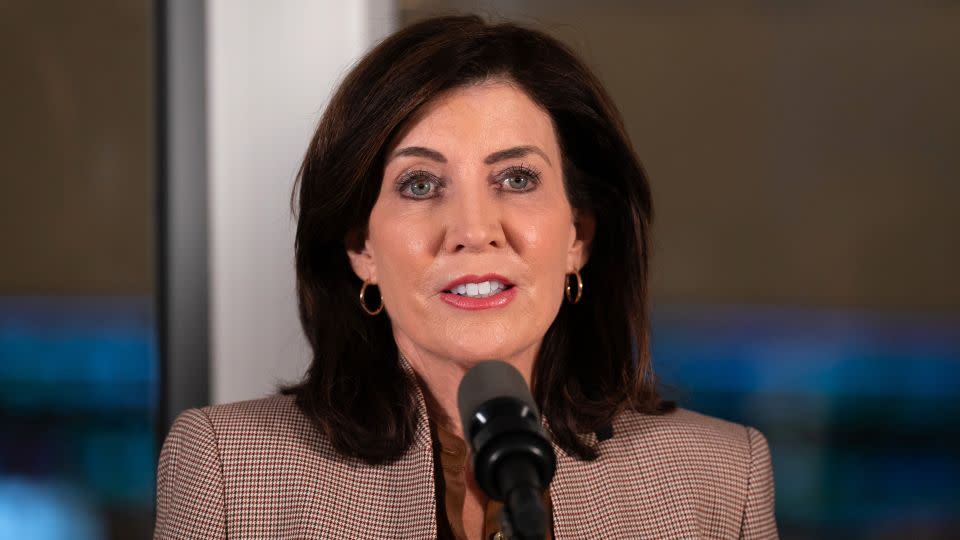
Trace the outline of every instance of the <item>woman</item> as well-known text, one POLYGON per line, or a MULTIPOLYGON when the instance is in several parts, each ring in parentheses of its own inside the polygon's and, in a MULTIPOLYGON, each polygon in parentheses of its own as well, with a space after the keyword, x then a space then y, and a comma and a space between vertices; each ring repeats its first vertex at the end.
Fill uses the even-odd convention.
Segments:
POLYGON ((598 81, 567 48, 541 33, 507 24, 489 25, 474 16, 431 19, 398 31, 373 50, 350 72, 331 101, 308 148, 299 176, 296 263, 300 316, 314 355, 305 381, 272 398, 183 412, 166 440, 159 465, 157 537, 486 538, 497 535, 497 504, 486 500, 471 479, 455 401, 459 380, 475 362, 495 358, 513 365, 525 376, 546 420, 557 454, 557 470, 547 496, 553 538, 708 537, 775 538, 772 473, 766 440, 757 430, 679 409, 657 397, 648 352, 647 283, 651 197, 645 175, 633 153, 617 111, 598 81))

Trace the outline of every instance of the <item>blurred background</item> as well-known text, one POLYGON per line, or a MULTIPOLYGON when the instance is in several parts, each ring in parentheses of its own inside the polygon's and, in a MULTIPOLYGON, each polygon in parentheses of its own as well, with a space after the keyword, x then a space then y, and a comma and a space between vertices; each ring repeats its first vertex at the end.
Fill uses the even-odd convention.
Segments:
POLYGON ((296 319, 289 196, 298 163, 331 91, 355 59, 389 32, 426 16, 470 11, 543 29, 580 51, 614 96, 654 189, 655 217, 653 362, 666 394, 688 408, 758 427, 770 441, 776 480, 778 521, 783 538, 950 538, 960 536, 960 100, 960 4, 952 2, 716 2, 524 0, 520 1, 390 0, 260 2, 255 0, 0 0, 0 103, 3 170, 0 182, 0 538, 148 538, 152 532, 156 456, 171 420, 186 407, 260 397, 301 376, 309 356, 296 319))

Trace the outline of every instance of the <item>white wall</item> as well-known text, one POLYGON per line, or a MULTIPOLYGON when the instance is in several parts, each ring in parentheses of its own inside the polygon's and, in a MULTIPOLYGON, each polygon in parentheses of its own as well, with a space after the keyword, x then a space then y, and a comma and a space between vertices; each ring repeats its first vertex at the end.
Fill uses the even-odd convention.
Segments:
POLYGON ((309 351, 298 321, 294 288, 293 245, 295 225, 288 205, 296 171, 323 108, 334 87, 358 57, 395 25, 392 0, 333 1, 287 0, 276 2, 256 0, 207 0, 207 106, 209 162, 211 399, 216 404, 272 394, 278 382, 299 380, 308 364, 309 351))

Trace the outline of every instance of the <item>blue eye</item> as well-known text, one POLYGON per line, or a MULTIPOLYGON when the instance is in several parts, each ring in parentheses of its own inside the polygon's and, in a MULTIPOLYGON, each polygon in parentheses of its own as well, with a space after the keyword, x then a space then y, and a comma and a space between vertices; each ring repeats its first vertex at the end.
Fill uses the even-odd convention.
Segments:
POLYGON ((529 179, 522 176, 511 176, 503 180, 504 184, 512 189, 520 191, 525 190, 530 182, 529 179))
POLYGON ((435 178, 421 171, 415 171, 401 178, 399 182, 398 190, 405 196, 416 199, 426 199, 435 197, 440 187, 439 181, 435 178))
POLYGON ((529 191, 535 188, 539 181, 540 176, 538 172, 525 166, 512 167, 503 172, 500 176, 499 181, 500 185, 510 191, 516 191, 520 192, 529 191))
POLYGON ((432 189, 432 183, 428 181, 419 180, 410 184, 409 190, 412 195, 419 197, 424 197, 428 195, 432 189))

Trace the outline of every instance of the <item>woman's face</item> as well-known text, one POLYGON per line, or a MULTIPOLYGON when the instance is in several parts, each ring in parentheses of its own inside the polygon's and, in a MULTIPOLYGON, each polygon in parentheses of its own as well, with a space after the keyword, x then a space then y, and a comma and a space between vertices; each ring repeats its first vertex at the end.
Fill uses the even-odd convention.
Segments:
POLYGON ((379 195, 369 219, 368 235, 361 251, 348 251, 358 277, 378 285, 399 346, 408 356, 426 354, 468 365, 485 358, 531 363, 544 334, 556 316, 563 298, 566 274, 579 269, 585 261, 585 240, 580 237, 578 223, 564 191, 561 153, 550 116, 518 88, 506 82, 489 82, 449 91, 426 106, 388 150, 379 195))

